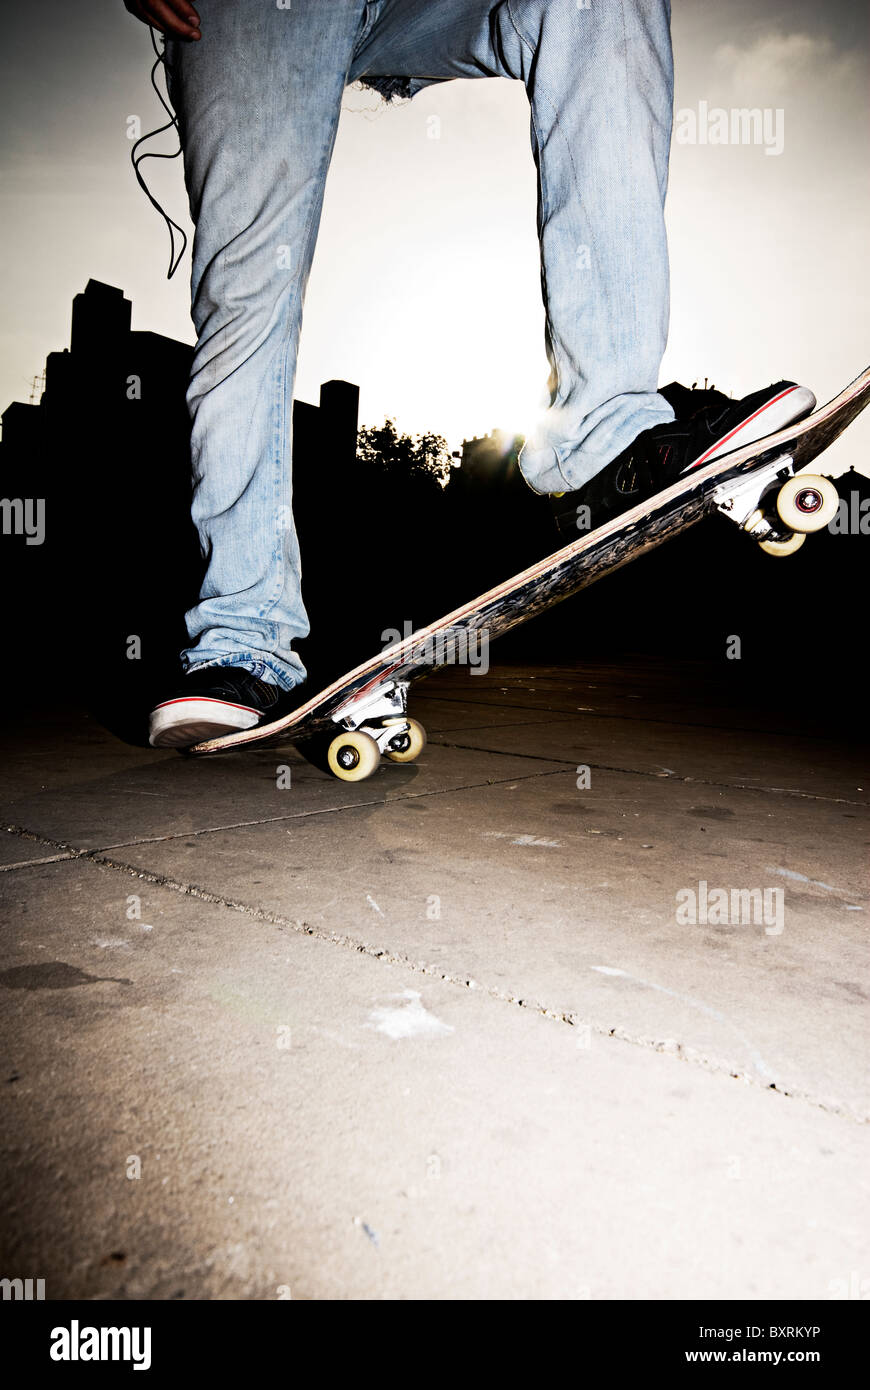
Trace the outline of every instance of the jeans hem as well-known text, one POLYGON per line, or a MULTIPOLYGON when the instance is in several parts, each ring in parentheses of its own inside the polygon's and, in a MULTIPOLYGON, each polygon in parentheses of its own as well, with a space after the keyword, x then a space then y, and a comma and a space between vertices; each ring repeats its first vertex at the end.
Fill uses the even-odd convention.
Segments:
POLYGON ((526 446, 521 450, 518 461, 521 474, 534 492, 544 494, 575 491, 593 479, 628 447, 644 430, 674 419, 674 412, 662 396, 660 409, 652 406, 633 416, 612 431, 609 442, 604 446, 596 439, 594 452, 588 447, 592 437, 582 444, 545 445, 536 449, 530 449, 526 446))
POLYGON ((267 684, 274 684, 285 691, 289 691, 302 682, 294 679, 288 679, 288 668, 272 660, 243 653, 237 656, 223 657, 201 660, 192 660, 189 651, 181 654, 182 663, 186 674, 210 667, 230 667, 244 669, 267 684))

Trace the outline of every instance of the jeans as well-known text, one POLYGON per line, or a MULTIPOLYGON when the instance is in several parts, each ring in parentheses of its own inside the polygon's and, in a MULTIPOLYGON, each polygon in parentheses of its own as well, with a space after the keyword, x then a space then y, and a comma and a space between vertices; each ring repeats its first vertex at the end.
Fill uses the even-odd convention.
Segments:
POLYGON ((192 424, 193 516, 208 563, 199 603, 186 614, 190 645, 182 655, 185 665, 240 665, 288 689, 306 675, 292 644, 309 631, 301 595, 299 549, 291 511, 291 408, 303 304, 345 85, 356 81, 412 96, 431 83, 461 77, 505 76, 524 82, 530 104, 532 149, 538 174, 538 216, 551 404, 521 453, 520 469, 533 491, 572 491, 595 475, 643 430, 674 417, 656 388, 668 329, 668 270, 664 218, 673 99, 669 0, 291 0, 200 0, 201 41, 166 40, 168 90, 178 117, 194 237, 191 280, 192 312, 197 338, 188 397, 192 424))

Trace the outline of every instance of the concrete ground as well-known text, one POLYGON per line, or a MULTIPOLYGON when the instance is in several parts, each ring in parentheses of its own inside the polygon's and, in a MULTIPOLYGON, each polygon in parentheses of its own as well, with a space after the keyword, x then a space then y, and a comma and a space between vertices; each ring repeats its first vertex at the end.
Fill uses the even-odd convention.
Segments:
POLYGON ((852 747, 769 712, 733 708, 708 672, 647 662, 615 669, 595 666, 445 672, 422 686, 413 705, 431 740, 417 765, 385 764, 371 781, 350 786, 328 778, 287 747, 200 761, 121 744, 84 715, 41 716, 8 728, 1 772, 7 830, 1 835, 4 1212, 0 1277, 45 1278, 47 1298, 539 1299, 838 1298, 868 1290, 865 789, 852 747))

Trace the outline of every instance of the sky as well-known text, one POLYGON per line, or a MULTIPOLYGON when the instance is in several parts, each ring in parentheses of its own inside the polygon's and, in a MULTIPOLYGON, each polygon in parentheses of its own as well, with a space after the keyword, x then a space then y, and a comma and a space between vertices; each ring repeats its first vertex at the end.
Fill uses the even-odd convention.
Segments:
MULTIPOLYGON (((835 394, 870 361, 870 279, 866 251, 870 235, 870 26, 866 4, 844 0, 673 0, 677 127, 685 137, 702 108, 757 107, 771 112, 767 155, 763 144, 673 143, 668 208, 672 279, 671 333, 660 381, 704 379, 738 396, 785 376, 810 385, 821 402, 835 394)), ((361 386, 361 423, 375 424, 392 415, 403 430, 442 432, 452 447, 496 427, 523 432, 542 404, 546 376, 527 102, 521 83, 486 79, 441 84, 388 109, 373 92, 347 91, 305 311, 296 395, 316 402, 320 382, 338 376, 361 386)), ((133 326, 193 342, 189 308, 189 251, 172 281, 165 279, 169 247, 165 226, 138 188, 130 164, 129 116, 136 115, 148 131, 165 119, 149 84, 149 32, 115 0, 42 0, 39 5, 6 6, 0 74, 0 223, 3 315, 0 327, 0 410, 13 399, 26 399, 48 352, 68 345, 71 299, 92 277, 121 287, 133 303, 133 326)), ((180 160, 146 162, 148 183, 172 216, 189 230, 180 160)), ((834 472, 854 466, 870 474, 870 425, 862 418, 827 457, 834 472)))

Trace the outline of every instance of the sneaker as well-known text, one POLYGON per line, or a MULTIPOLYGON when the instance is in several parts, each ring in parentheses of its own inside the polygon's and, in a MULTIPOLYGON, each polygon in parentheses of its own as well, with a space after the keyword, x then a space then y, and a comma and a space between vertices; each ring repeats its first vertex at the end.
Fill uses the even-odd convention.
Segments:
POLYGON ((678 382, 672 382, 667 386, 660 388, 659 392, 670 404, 678 420, 689 419, 703 409, 715 406, 729 406, 735 404, 733 400, 713 386, 700 388, 696 382, 690 389, 678 382))
POLYGON ((186 747, 205 740, 252 727, 280 717, 299 701, 295 691, 288 692, 276 685, 262 681, 244 668, 210 666, 197 669, 181 677, 178 688, 168 699, 156 705, 150 714, 149 741, 153 747, 186 747))
POLYGON ((684 473, 767 436, 808 415, 816 405, 815 395, 807 388, 784 380, 734 402, 713 388, 695 391, 674 383, 661 390, 679 418, 643 431, 634 442, 580 489, 552 498, 552 506, 563 544, 578 539, 578 506, 588 506, 590 531, 669 486, 684 473))

